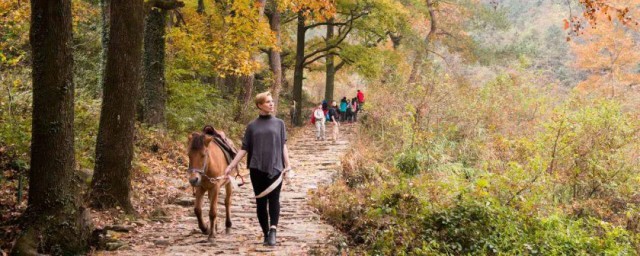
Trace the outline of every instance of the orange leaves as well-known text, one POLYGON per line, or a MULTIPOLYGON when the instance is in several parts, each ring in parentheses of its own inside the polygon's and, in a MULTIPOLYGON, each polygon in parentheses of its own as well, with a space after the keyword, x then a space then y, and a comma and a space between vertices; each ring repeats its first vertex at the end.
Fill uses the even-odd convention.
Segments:
MULTIPOLYGON (((633 7, 638 6, 638 0, 579 0, 580 4, 585 8, 582 15, 591 26, 596 26, 599 21, 605 21, 610 23, 614 21, 614 18, 619 21, 623 25, 637 28, 640 24, 636 18, 638 15, 638 10, 632 10, 628 7, 633 7)), ((574 33, 578 34, 584 27, 576 17, 572 16, 571 21, 574 33)))
POLYGON ((632 84, 640 83, 640 74, 636 73, 637 65, 640 61, 640 54, 637 50, 640 46, 633 37, 633 33, 621 25, 617 25, 613 23, 603 23, 596 27, 588 28, 586 34, 584 43, 572 43, 573 50, 576 54, 576 59, 575 66, 578 68, 588 72, 589 76, 576 87, 580 90, 588 92, 601 91, 607 95, 613 97, 621 94, 620 90, 626 89, 627 85, 632 84))

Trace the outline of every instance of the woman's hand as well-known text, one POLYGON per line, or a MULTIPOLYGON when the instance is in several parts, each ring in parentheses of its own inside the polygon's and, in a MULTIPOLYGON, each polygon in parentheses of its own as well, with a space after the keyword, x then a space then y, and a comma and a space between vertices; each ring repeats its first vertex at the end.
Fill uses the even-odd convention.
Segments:
POLYGON ((287 181, 293 176, 293 172, 291 167, 289 166, 290 167, 285 167, 283 170, 283 178, 286 182, 287 181))
POLYGON ((223 175, 228 176, 229 176, 229 175, 234 168, 236 167, 231 165, 230 165, 229 164, 225 170, 225 174, 223 175))
POLYGON ((227 167, 224 173, 225 177, 229 176, 229 175, 234 168, 236 168, 239 162, 244 156, 244 155, 248 153, 244 150, 240 150, 235 157, 227 167))

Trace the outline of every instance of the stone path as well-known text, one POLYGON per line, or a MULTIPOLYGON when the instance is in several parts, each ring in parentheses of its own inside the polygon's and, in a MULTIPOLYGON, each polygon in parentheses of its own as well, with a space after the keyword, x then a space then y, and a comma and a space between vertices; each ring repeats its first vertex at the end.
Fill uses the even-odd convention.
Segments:
MULTIPOLYGON (((314 128, 310 126, 304 128, 288 141, 294 175, 285 185, 281 194, 281 216, 278 231, 278 245, 274 247, 262 246, 262 235, 255 212, 255 202, 250 198, 253 194, 249 178, 245 178, 247 184, 235 190, 232 199, 232 218, 233 226, 230 234, 224 234, 224 207, 221 200, 218 209, 218 227, 219 231, 215 243, 207 243, 207 235, 202 234, 197 227, 197 221, 193 212, 193 196, 187 192, 172 204, 160 206, 166 216, 157 219, 137 222, 138 227, 128 233, 118 233, 118 239, 128 244, 115 251, 99 251, 94 254, 103 255, 115 254, 120 255, 302 255, 335 254, 339 251, 331 242, 342 236, 331 226, 323 222, 312 207, 308 205, 309 191, 316 189, 319 185, 331 182, 340 164, 340 157, 345 153, 349 143, 348 139, 354 132, 355 125, 345 124, 340 127, 341 137, 337 142, 327 141, 316 141, 314 128)), ((203 207, 203 215, 208 223, 208 201, 203 207)))

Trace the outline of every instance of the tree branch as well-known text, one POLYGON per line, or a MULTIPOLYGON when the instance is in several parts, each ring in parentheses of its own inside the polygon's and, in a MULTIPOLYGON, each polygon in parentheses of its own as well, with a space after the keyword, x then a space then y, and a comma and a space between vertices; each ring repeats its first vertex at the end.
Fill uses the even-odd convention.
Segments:
POLYGON ((437 35, 443 35, 448 36, 454 39, 458 39, 460 38, 444 30, 440 29, 436 34, 437 35))
POLYGON ((329 23, 331 22, 318 22, 320 23, 316 23, 309 25, 305 26, 305 30, 320 26, 326 25, 330 25, 331 24, 335 26, 344 26, 348 24, 345 22, 329 23))
POLYGON ((446 61, 445 57, 438 53, 432 50, 426 49, 427 52, 430 52, 440 57, 441 58, 448 64, 447 59, 446 61))
POLYGON ((353 15, 353 12, 351 12, 351 18, 343 22, 332 22, 334 23, 326 22, 320 22, 305 26, 305 30, 320 26, 333 24, 331 25, 333 25, 341 28, 348 25, 351 26, 354 20, 358 19, 369 14, 369 12, 367 11, 363 11, 357 15, 353 15))
POLYGON ((295 15, 292 15, 288 17, 283 17, 283 19, 281 23, 282 24, 286 24, 296 20, 297 18, 297 14, 293 14, 295 15))
POLYGON ((338 39, 334 44, 328 45, 325 47, 314 51, 307 55, 303 57, 304 59, 305 60, 314 57, 314 55, 319 54, 319 53, 328 51, 337 47, 341 42, 345 40, 348 34, 351 30, 353 28, 352 24, 353 20, 351 20, 351 24, 348 28, 348 30, 340 35, 339 35, 338 39))
POLYGON ((334 53, 327 52, 323 54, 315 57, 312 59, 303 63, 303 66, 306 66, 316 61, 321 58, 326 57, 329 55, 333 54, 334 53))
MULTIPOLYGON (((179 11, 178 9, 174 9, 176 10, 172 10, 176 13, 176 17, 178 18, 178 23, 177 21, 176 26, 178 26, 179 28, 180 22, 181 20, 182 22, 182 24, 186 26, 186 22, 183 16, 179 11)), ((188 33, 188 30, 187 31, 188 33)))
POLYGON ((340 70, 343 66, 344 67, 347 62, 347 61, 344 60, 342 61, 337 65, 334 67, 334 71, 336 72, 340 70))

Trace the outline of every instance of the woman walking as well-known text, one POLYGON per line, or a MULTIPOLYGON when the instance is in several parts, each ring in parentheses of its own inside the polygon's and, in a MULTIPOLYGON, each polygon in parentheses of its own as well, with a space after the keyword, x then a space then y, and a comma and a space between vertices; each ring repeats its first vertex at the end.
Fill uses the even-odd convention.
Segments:
POLYGON ((280 203, 279 199, 281 188, 282 177, 290 168, 288 150, 286 144, 287 137, 284 121, 273 116, 274 106, 273 100, 270 92, 265 92, 257 95, 254 102, 259 110, 259 116, 247 125, 241 149, 225 171, 226 177, 236 167, 244 155, 248 154, 247 165, 250 170, 250 176, 256 198, 257 210, 257 216, 264 235, 263 245, 276 246, 276 232, 278 224, 280 211, 280 203), (272 191, 265 194, 272 186, 277 186, 272 191))

